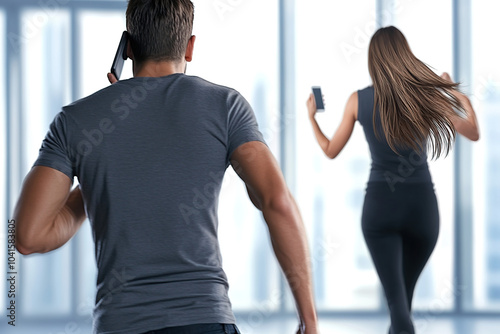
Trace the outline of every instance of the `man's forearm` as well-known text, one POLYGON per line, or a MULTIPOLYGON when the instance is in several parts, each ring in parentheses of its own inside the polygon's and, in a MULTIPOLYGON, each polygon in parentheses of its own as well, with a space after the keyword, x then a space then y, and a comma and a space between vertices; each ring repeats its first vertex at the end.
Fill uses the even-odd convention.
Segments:
POLYGON ((54 231, 58 231, 59 235, 58 240, 55 240, 56 249, 61 246, 74 236, 86 218, 82 195, 78 186, 70 192, 67 202, 59 214, 54 223, 54 231))
POLYGON ((274 251, 289 284, 295 300, 301 320, 307 327, 314 328, 317 326, 317 320, 314 302, 312 282, 312 272, 308 245, 304 226, 298 209, 292 196, 288 194, 287 198, 278 205, 269 205, 263 208, 264 217, 268 225, 274 251))

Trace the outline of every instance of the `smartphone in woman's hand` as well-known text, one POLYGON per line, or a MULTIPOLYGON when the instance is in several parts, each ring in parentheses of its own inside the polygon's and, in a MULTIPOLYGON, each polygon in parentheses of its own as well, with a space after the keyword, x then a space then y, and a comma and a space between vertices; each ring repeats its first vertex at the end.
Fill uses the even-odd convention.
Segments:
POLYGON ((324 106, 322 93, 321 91, 321 87, 317 86, 313 86, 312 89, 315 100, 316 106, 318 112, 323 112, 325 108, 324 106))

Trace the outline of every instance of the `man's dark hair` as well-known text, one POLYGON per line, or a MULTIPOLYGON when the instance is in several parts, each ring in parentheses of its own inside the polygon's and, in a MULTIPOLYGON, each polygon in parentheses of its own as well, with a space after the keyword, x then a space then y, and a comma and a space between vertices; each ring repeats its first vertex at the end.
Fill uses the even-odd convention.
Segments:
POLYGON ((189 0, 129 0, 128 6, 126 14, 127 28, 129 34, 131 45, 135 60, 140 63, 147 60, 160 61, 180 61, 184 57, 188 41, 192 34, 194 15, 194 4, 189 0))

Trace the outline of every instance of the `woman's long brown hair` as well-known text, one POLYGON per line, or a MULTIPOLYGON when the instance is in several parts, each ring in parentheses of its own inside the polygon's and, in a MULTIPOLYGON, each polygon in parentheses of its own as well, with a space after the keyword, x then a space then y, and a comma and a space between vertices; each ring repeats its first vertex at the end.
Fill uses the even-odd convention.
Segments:
POLYGON ((458 88, 458 84, 446 80, 437 75, 425 64, 414 56, 405 37, 397 28, 390 26, 378 30, 372 37, 369 48, 368 65, 374 88, 374 114, 373 122, 376 135, 380 138, 379 130, 376 124, 376 107, 379 106, 379 114, 382 130, 389 145, 394 152, 403 149, 412 149, 420 153, 429 145, 433 158, 437 158, 444 152, 448 154, 454 142, 456 133, 451 118, 458 111, 464 112, 460 101, 451 93, 458 88))

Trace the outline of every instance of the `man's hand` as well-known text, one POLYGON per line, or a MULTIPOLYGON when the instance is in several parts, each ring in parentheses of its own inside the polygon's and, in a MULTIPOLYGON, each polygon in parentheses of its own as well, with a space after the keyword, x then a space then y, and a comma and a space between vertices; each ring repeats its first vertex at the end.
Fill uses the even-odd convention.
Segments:
POLYGON ((319 329, 318 331, 317 325, 311 326, 313 325, 306 326, 305 324, 301 323, 296 333, 297 334, 319 334, 319 329))
POLYGON ((107 77, 108 79, 111 84, 113 84, 119 81, 117 79, 114 75, 115 74, 109 73, 108 72, 107 77))
POLYGON ((313 296, 311 263, 305 229, 301 216, 295 201, 289 191, 277 162, 266 145, 256 140, 242 145, 235 150, 231 158, 232 166, 245 183, 250 197, 255 206, 262 212, 268 227, 273 249, 288 282, 294 297, 300 320, 301 325, 298 333, 305 334, 317 334, 317 319, 313 296))

